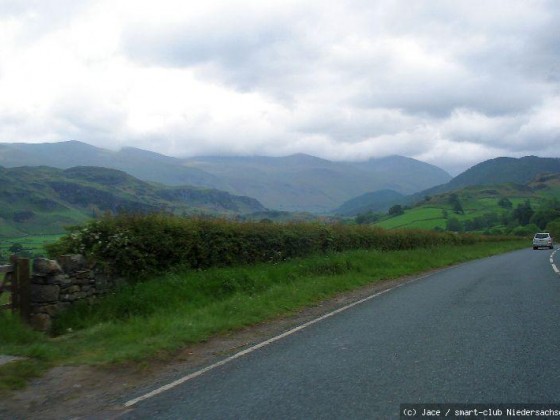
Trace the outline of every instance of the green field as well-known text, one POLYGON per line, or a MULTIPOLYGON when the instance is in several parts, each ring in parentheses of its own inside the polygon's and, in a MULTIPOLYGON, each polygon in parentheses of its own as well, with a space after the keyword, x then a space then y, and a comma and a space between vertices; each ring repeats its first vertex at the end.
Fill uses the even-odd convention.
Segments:
POLYGON ((378 226, 387 229, 425 229, 432 230, 438 228, 445 230, 447 222, 449 217, 454 217, 461 221, 470 220, 484 215, 488 213, 495 213, 499 215, 503 214, 505 210, 495 205, 493 206, 489 205, 488 200, 481 200, 479 201, 472 201, 463 203, 464 214, 455 214, 449 206, 436 207, 422 206, 408 209, 402 215, 386 219, 375 224, 378 226), (443 216, 447 211, 447 217, 443 216))
POLYGON ((62 234, 50 234, 48 235, 38 235, 16 236, 0 236, 0 263, 6 261, 12 253, 10 249, 14 244, 18 244, 22 246, 24 251, 23 255, 36 257, 37 256, 42 256, 46 255, 43 245, 55 242, 64 235, 62 234))
POLYGON ((375 224, 386 229, 399 229, 404 228, 417 229, 432 229, 443 224, 445 228, 445 220, 442 215, 442 208, 427 207, 419 207, 408 210, 402 215, 390 218, 375 224))

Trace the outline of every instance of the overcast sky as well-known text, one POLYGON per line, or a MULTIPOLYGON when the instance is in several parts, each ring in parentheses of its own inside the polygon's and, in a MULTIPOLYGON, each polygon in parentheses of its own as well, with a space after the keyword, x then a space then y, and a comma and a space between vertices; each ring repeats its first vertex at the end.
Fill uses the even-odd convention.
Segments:
POLYGON ((76 140, 111 149, 133 146, 174 156, 217 155, 259 155, 282 156, 294 153, 306 153, 333 160, 357 160, 399 154, 435 164, 455 174, 480 161, 499 156, 560 156, 560 1, 552 0, 377 0, 195 0, 0 0, 0 142, 35 142, 76 140))

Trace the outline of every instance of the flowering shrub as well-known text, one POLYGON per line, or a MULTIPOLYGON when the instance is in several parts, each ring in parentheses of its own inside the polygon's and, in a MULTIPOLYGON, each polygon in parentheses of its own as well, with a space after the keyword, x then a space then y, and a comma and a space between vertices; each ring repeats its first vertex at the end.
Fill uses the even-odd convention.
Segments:
POLYGON ((261 262, 274 262, 321 253, 358 249, 398 250, 447 245, 472 244, 478 241, 495 241, 491 237, 422 231, 406 231, 388 230, 362 225, 303 223, 271 224, 251 222, 244 223, 231 221, 184 218, 161 214, 133 215, 122 214, 117 216, 108 216, 70 230, 69 234, 48 248, 49 255, 55 256, 67 253, 80 253, 102 264, 119 275, 131 276, 164 271, 179 266, 196 269, 218 266, 228 266, 261 262))

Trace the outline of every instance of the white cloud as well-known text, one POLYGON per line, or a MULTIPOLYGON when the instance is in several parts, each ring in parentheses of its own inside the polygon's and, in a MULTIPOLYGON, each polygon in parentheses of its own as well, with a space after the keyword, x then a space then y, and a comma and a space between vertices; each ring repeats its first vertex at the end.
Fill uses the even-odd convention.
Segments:
POLYGON ((339 2, 215 0, 200 2, 179 0, 7 1, 0 2, 0 141, 44 141, 76 139, 111 148, 129 145, 176 155, 217 154, 283 154, 304 152, 332 159, 359 159, 394 154, 416 157, 455 171, 492 156, 529 154, 557 156, 559 117, 559 30, 560 5, 552 0, 440 1, 382 1, 348 0, 339 2))

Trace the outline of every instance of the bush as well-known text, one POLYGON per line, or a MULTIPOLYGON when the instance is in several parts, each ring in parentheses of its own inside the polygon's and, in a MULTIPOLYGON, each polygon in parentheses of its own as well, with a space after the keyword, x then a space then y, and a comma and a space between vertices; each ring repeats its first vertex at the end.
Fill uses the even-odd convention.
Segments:
POLYGON ((392 216, 396 216, 404 214, 404 211, 401 205, 395 205, 391 207, 388 212, 388 215, 392 216))
POLYGON ((548 223, 546 227, 546 231, 550 233, 553 238, 554 242, 560 241, 560 218, 555 220, 548 223))
POLYGON ((527 237, 535 235, 533 234, 540 231, 539 227, 533 224, 529 224, 524 226, 519 226, 513 229, 512 233, 516 236, 523 237, 523 236, 527 237))
POLYGON ((356 225, 305 223, 277 224, 184 218, 161 214, 137 215, 108 216, 73 229, 58 242, 46 248, 51 257, 67 253, 80 253, 104 265, 115 274, 130 277, 164 271, 180 266, 185 268, 200 269, 266 262, 274 262, 317 254, 359 249, 400 250, 443 245, 468 244, 487 239, 480 237, 423 231, 388 231, 370 226, 356 225))

